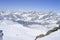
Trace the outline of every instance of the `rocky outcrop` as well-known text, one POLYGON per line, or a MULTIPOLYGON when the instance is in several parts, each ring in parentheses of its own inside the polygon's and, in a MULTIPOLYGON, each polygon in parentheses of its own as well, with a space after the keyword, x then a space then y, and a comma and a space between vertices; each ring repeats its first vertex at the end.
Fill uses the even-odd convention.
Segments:
POLYGON ((58 31, 56 30, 60 29, 60 24, 59 27, 55 27, 47 32, 44 36, 44 34, 39 34, 41 35, 36 36, 35 40, 38 40, 36 39, 44 37, 52 33, 53 32, 58 31))

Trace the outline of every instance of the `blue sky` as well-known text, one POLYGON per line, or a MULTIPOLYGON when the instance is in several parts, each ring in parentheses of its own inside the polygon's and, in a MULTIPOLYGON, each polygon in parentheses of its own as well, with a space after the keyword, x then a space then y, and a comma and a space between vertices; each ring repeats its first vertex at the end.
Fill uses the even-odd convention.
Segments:
POLYGON ((0 9, 6 9, 4 8, 11 9, 23 9, 36 10, 55 10, 60 11, 60 0, 0 0, 0 9))

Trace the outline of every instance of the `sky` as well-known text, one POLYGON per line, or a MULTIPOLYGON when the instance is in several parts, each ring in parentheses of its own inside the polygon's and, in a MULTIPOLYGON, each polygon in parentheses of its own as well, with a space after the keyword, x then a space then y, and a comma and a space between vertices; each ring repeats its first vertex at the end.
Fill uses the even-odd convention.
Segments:
POLYGON ((32 10, 55 10, 60 11, 60 0, 0 0, 0 9, 7 9, 5 8, 10 9, 22 9, 27 10, 25 9, 32 10))

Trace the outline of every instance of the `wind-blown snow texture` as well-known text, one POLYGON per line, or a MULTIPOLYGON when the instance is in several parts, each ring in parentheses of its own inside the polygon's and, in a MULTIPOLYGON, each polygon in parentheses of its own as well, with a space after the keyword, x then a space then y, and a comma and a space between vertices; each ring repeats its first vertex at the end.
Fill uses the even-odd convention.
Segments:
MULTIPOLYGON (((55 27, 58 27, 59 24, 60 24, 60 14, 58 13, 50 11, 50 12, 45 12, 44 11, 42 12, 42 11, 20 11, 20 10, 0 10, 0 30, 3 30, 3 33, 4 33, 3 40, 34 40, 36 36, 40 34, 45 34, 49 30, 55 27)), ((59 32, 60 30, 52 34, 47 36, 47 37, 44 37, 40 39, 37 39, 37 40, 44 40, 45 39, 45 40, 51 40, 52 39, 52 40, 59 40, 60 38, 59 38, 60 37, 59 34, 60 32, 59 32), (57 36, 56 34, 58 34, 57 36), (54 35, 55 35, 55 36, 54 35), (53 37, 54 36, 54 37, 53 37), (51 37, 51 38, 50 37, 51 37), (55 37, 56 37, 56 38, 55 37), (55 39, 54 39, 55 38, 55 39)))

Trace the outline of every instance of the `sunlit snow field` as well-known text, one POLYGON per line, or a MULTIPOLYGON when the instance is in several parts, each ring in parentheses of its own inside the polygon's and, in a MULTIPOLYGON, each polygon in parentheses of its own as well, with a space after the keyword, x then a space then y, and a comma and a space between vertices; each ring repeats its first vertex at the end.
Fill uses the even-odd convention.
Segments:
MULTIPOLYGON (((26 11, 27 12, 23 11, 25 12, 21 11, 8 11, 10 10, 6 11, 1 11, 0 9, 0 30, 3 30, 3 40, 35 40, 36 36, 40 34, 44 34, 49 30, 55 27, 58 27, 58 24, 56 23, 58 23, 60 19, 60 15, 53 12, 45 12, 47 13, 43 12, 29 11, 30 12, 26 11)), ((37 40, 60 40, 60 36, 59 33, 60 35, 60 30, 59 30, 55 32, 54 32, 49 35, 42 38, 38 38, 37 40)))

